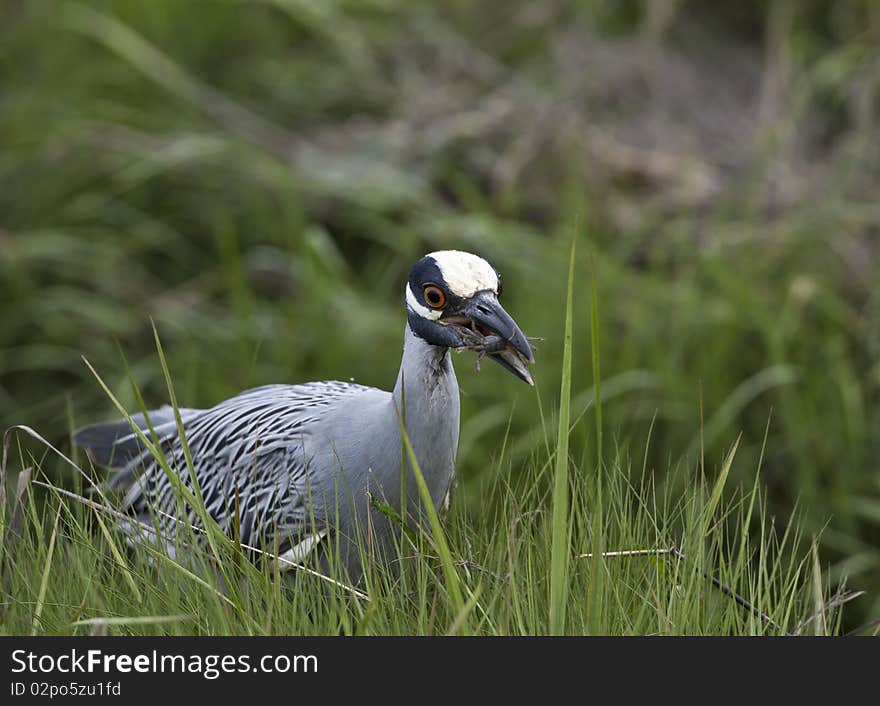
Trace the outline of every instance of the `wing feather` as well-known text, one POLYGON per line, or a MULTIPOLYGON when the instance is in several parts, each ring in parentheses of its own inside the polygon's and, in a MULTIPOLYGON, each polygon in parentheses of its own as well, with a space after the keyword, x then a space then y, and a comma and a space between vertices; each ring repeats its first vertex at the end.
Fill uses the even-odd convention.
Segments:
MULTIPOLYGON (((313 546, 306 539, 321 528, 314 528, 305 500, 309 471, 303 440, 327 412, 346 397, 371 388, 335 381, 292 385, 270 385, 248 390, 207 410, 188 410, 183 420, 184 431, 208 514, 227 532, 233 532, 236 492, 239 506, 240 542, 254 546, 278 546, 280 551, 313 546)), ((94 434, 95 426, 82 429, 73 436, 76 442, 98 452, 93 455, 97 463, 108 460, 107 447, 125 449, 125 465, 112 482, 115 486, 131 483, 121 504, 143 518, 151 517, 164 536, 175 537, 182 519, 198 528, 201 522, 192 507, 186 509, 186 517, 179 517, 178 503, 163 469, 129 430, 125 437, 117 427, 107 426, 104 434, 94 434)), ((187 487, 192 487, 172 410, 165 408, 150 414, 165 457, 187 487), (156 418, 164 422, 155 427, 156 418)))

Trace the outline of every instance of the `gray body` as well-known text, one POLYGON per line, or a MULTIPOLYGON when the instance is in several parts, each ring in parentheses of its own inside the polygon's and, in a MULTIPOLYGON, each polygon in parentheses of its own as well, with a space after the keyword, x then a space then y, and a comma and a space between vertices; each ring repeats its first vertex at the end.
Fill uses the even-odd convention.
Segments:
MULTIPOLYGON (((236 489, 238 493, 241 543, 285 553, 323 530, 333 530, 324 548, 337 549, 352 578, 360 574, 361 567, 357 541, 369 527, 373 550, 388 553, 394 524, 369 501, 369 495, 401 511, 401 442, 397 410, 404 410, 407 432, 435 507, 440 508, 453 483, 459 432, 459 389, 448 349, 428 344, 406 327, 400 370, 393 393, 356 384, 332 381, 294 385, 271 385, 248 390, 207 410, 181 409, 186 438, 208 512, 226 530, 232 532, 236 489)), ((176 501, 163 470, 139 443, 126 421, 87 427, 76 434, 76 442, 91 449, 97 463, 122 468, 112 484, 130 486, 122 506, 135 511, 142 521, 158 525, 163 536, 173 538, 180 526, 176 501), (95 442, 113 432, 111 443, 102 449, 95 442)), ((190 487, 185 458, 171 409, 165 408, 148 413, 170 464, 190 487)), ((417 518, 421 501, 416 479, 407 463, 407 512, 410 522, 417 518)), ((192 510, 185 520, 198 527, 201 523, 192 510)), ((145 421, 139 416, 136 423, 145 429, 145 421)))
MULTIPOLYGON (((405 292, 407 319, 402 360, 393 393, 344 382, 319 382, 296 385, 271 385, 246 391, 207 410, 180 409, 185 438, 208 514, 230 535, 237 529, 241 543, 298 561, 317 546, 323 560, 337 550, 352 579, 360 576, 363 568, 360 547, 369 547, 370 557, 388 553, 400 527, 382 510, 402 514, 409 524, 421 523, 422 496, 401 444, 400 417, 404 417, 407 433, 435 508, 443 506, 454 480, 459 431, 459 392, 449 349, 469 349, 496 362, 523 381, 533 384, 526 365, 534 361, 528 339, 498 302, 500 276, 483 258, 458 251, 439 251, 423 257, 411 270, 405 292)), ((128 488, 121 506, 171 540, 179 533, 182 521, 199 528, 200 516, 179 504, 166 474, 125 420, 86 427, 74 433, 74 442, 88 449, 94 462, 120 470, 109 484, 128 488)), ((192 486, 173 410, 166 407, 147 414, 166 459, 185 485, 192 486)), ((131 420, 142 429, 149 427, 144 415, 135 415, 131 420)), ((137 525, 123 521, 119 525, 129 533, 139 532, 137 525)))

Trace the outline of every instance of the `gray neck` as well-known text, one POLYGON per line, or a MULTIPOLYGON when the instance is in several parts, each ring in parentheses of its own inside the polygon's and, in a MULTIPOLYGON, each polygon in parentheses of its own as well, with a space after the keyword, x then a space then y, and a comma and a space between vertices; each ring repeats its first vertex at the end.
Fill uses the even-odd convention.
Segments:
MULTIPOLYGON (((393 402, 398 410, 403 408, 407 433, 436 508, 440 507, 450 488, 454 475, 459 433, 459 390, 448 347, 433 346, 413 333, 407 324, 404 341, 404 349, 400 370, 393 394, 393 402)), ((417 483, 410 471, 407 494, 414 507, 420 502, 417 483)))
POLYGON ((448 348, 430 344, 415 334, 407 323, 404 338, 404 348, 401 364, 393 394, 395 404, 401 409, 403 401, 408 418, 410 412, 431 414, 442 410, 454 395, 456 408, 458 404, 458 387, 448 348))

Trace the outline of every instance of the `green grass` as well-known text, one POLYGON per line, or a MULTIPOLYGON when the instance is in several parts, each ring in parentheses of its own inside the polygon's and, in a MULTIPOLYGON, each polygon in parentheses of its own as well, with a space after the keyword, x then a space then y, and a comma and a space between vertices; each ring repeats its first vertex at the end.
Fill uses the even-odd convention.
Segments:
MULTIPOLYGON (((28 514, 24 523, 3 523, 4 630, 16 634, 75 634, 96 629, 133 634, 563 634, 802 634, 836 634, 840 629, 841 605, 854 596, 839 593, 832 597, 813 545, 805 551, 799 527, 770 528, 758 484, 725 505, 722 499, 740 440, 728 451, 714 480, 699 475, 678 498, 658 491, 652 474, 634 475, 619 456, 606 467, 601 458, 570 468, 570 387, 573 365, 572 323, 574 316, 575 242, 573 237, 569 267, 559 429, 553 451, 533 452, 513 483, 500 471, 484 491, 488 511, 477 521, 458 512, 442 527, 406 434, 402 440, 426 504, 428 525, 418 533, 401 533, 396 559, 389 565, 372 561, 368 539, 359 549, 369 568, 362 586, 348 586, 333 579, 345 576, 331 554, 329 570, 306 564, 284 571, 270 551, 253 564, 245 559, 241 546, 225 536, 207 515, 188 453, 185 468, 172 468, 160 450, 131 423, 171 479, 189 472, 194 491, 175 481, 171 484, 181 506, 194 507, 206 532, 181 531, 171 554, 148 544, 123 552, 107 524, 120 516, 102 492, 90 501, 37 480, 36 485, 48 491, 36 503, 32 486, 24 485, 11 515, 28 514), (749 540, 755 523, 761 528, 758 541, 749 540)), ((156 348, 180 427, 177 400, 158 333, 156 348)), ((594 372, 598 372, 595 288, 591 309, 594 372)), ((100 386, 125 418, 128 414, 96 372, 100 386)), ((503 448, 495 463, 502 468, 510 463, 503 448)), ((28 459, 18 445, 21 464, 28 459)))
POLYGON ((139 548, 119 557, 95 525, 102 512, 51 492, 33 503, 26 497, 23 529, 5 538, 4 559, 10 581, 3 625, 6 634, 88 634, 99 621, 113 634, 442 634, 464 632, 479 634, 775 634, 794 632, 833 634, 840 630, 841 609, 831 604, 827 580, 797 526, 778 527, 769 517, 757 485, 724 502, 719 490, 736 459, 732 448, 717 478, 694 478, 686 495, 660 494, 649 474, 632 482, 621 458, 609 463, 602 486, 584 481, 592 468, 571 468, 571 533, 562 609, 551 585, 554 515, 549 492, 553 460, 537 452, 516 484, 508 482, 500 472, 485 490, 487 504, 497 508, 477 521, 453 510, 437 543, 437 527, 401 546, 396 571, 376 564, 361 587, 362 597, 298 569, 281 574, 271 560, 254 566, 237 560, 233 544, 197 551, 179 544, 176 561, 161 552, 139 548), (579 558, 598 546, 616 550, 674 549, 680 554, 579 558), (771 625, 715 588, 706 576, 713 576, 779 625, 771 625), (753 526, 759 527, 758 540, 749 539, 753 526), (602 521, 595 522, 596 508, 602 508, 602 521))
MULTIPOLYGON (((248 631, 258 614, 271 631, 434 631, 488 631, 549 632, 551 592, 566 632, 734 632, 761 628, 699 572, 711 573, 790 629, 839 590, 867 591, 843 610, 844 630, 853 629, 880 616, 880 365, 878 154, 875 58, 880 16, 873 2, 760 3, 709 12, 696 2, 606 3, 482 3, 338 2, 322 14, 299 2, 219 0, 11 2, 0 35, 0 429, 26 423, 66 453, 72 427, 119 415, 80 357, 85 356, 125 411, 169 401, 169 378, 180 405, 204 408, 256 384, 340 378, 388 389, 394 383, 403 327, 402 286, 411 263, 431 249, 457 247, 481 253, 504 273, 504 304, 529 335, 541 336, 534 393, 492 365, 474 374, 470 357, 455 356, 462 392, 462 424, 455 508, 444 529, 461 583, 461 603, 451 602, 437 559, 410 560, 401 578, 377 577, 369 607, 343 595, 325 595, 319 578, 296 575, 290 594, 259 573, 230 605, 215 594, 214 568, 170 565, 127 550, 104 517, 64 500, 50 562, 46 561, 60 501, 38 489, 27 510, 5 631, 30 631, 45 576, 39 629, 69 631, 71 622, 103 615, 129 618, 110 630, 150 630, 143 616, 206 616, 156 625, 159 631, 248 631), (572 296, 571 367, 564 365, 569 248, 576 213, 582 220, 572 296), (673 543, 687 559, 601 558, 600 552, 665 547, 673 543), (695 196, 690 174, 714 175, 721 189, 707 200, 695 196), (729 134, 733 114, 756 117, 752 132, 729 134), (567 484, 555 488, 561 443, 568 442, 567 484), (764 103, 729 108, 741 85, 764 103), (653 148, 672 160, 670 173, 651 171, 653 148), (560 554, 560 523, 566 519, 572 554, 560 554), (160 332, 167 366, 158 361, 150 318, 160 332), (568 493, 568 513, 553 513, 553 497, 568 493), (686 91, 705 85, 731 88, 701 97, 686 91), (568 413, 558 392, 571 386, 568 413)), ((5 522, 11 517, 18 473, 28 467, 51 483, 80 493, 86 481, 41 444, 19 434, 6 478, 5 522)))

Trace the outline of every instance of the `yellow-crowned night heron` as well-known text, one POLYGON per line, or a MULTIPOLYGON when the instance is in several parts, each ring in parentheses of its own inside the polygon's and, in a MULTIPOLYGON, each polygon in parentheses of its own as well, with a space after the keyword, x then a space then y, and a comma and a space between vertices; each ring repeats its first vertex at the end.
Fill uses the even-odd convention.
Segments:
MULTIPOLYGON (((273 549, 297 561, 331 531, 335 533, 343 563, 352 575, 361 572, 356 540, 368 527, 377 546, 385 546, 394 528, 392 520, 371 506, 370 496, 395 508, 419 508, 421 496, 411 470, 402 484, 400 413, 435 507, 444 503, 454 478, 459 431, 459 393, 449 349, 469 349, 498 363, 527 383, 533 384, 526 365, 534 361, 529 341, 498 301, 500 277, 490 264, 476 255, 459 251, 439 251, 423 257, 411 270, 405 292, 407 319, 402 360, 393 392, 337 381, 265 386, 244 392, 209 409, 180 409, 186 440, 208 513, 231 535, 237 525, 242 544, 273 549), (406 502, 401 505, 402 487, 406 487, 406 502)), ((142 444, 126 420, 88 426, 75 432, 74 442, 87 449, 95 463, 119 470, 110 485, 128 488, 121 506, 168 538, 175 536, 182 520, 199 527, 199 517, 190 507, 187 517, 179 517, 179 506, 165 472, 142 444)), ((147 413, 167 460, 188 487, 191 483, 173 410, 167 407, 147 413)), ((141 429, 148 429, 143 414, 132 418, 141 429)))

